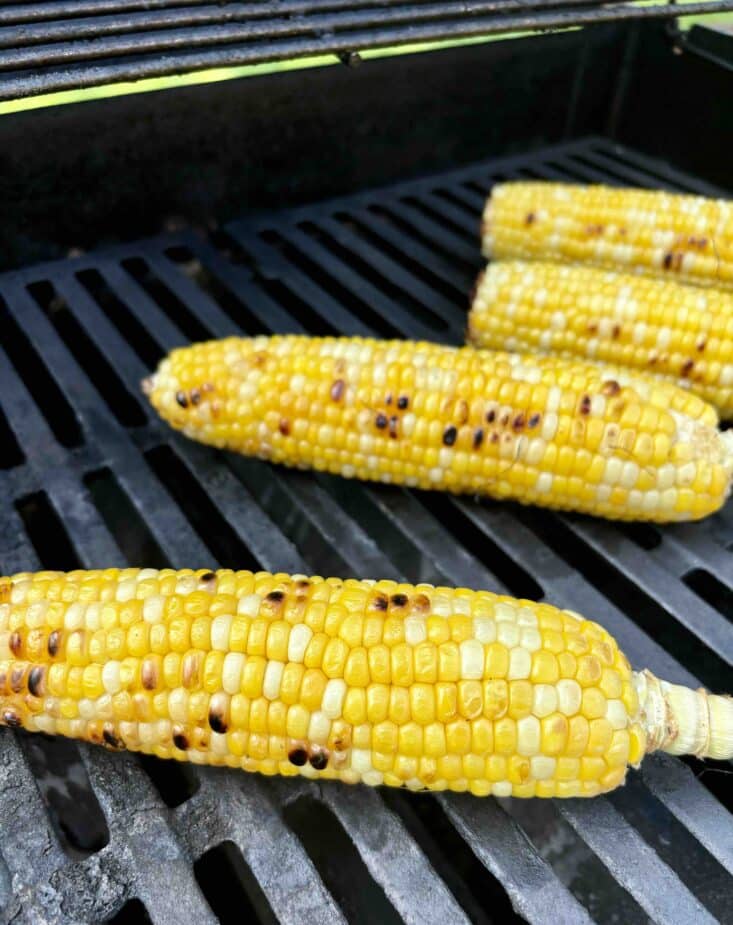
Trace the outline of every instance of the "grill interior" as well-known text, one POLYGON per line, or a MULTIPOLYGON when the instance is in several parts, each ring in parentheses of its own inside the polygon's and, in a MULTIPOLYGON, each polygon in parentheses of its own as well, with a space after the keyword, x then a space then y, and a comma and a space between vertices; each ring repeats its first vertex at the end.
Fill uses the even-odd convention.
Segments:
MULTIPOLYGON (((690 526, 618 525, 516 506, 337 480, 211 451, 180 438, 155 418, 137 385, 167 350, 190 340, 239 333, 300 332, 407 336, 461 342, 468 293, 481 262, 476 238, 479 213, 492 182, 523 177, 632 184, 713 194, 721 191, 636 152, 595 137, 292 210, 254 214, 207 236, 187 230, 0 275, 0 495, 3 499, 0 571, 116 565, 244 567, 326 574, 388 577, 487 588, 549 601, 590 615, 609 628, 637 667, 646 666, 672 682, 728 688, 733 648, 733 506, 690 526)), ((482 800, 460 795, 431 796, 270 780, 225 770, 190 767, 4 731, 0 735, 0 906, 12 922, 342 922, 547 922, 564 922, 713 922, 729 915, 733 852, 728 769, 655 756, 617 793, 588 802, 482 800)))

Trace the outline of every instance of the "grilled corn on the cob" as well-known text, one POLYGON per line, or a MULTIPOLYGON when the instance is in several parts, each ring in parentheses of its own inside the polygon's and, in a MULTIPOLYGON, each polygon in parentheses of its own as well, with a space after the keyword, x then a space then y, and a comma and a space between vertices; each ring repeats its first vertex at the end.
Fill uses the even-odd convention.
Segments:
POLYGON ((485 256, 500 259, 526 258, 569 261, 681 279, 687 282, 724 288, 733 288, 733 203, 704 197, 643 190, 542 182, 509 182, 496 185, 486 205, 481 232, 485 256))
POLYGON ((733 294, 713 289, 703 290, 678 283, 572 265, 541 262, 509 261, 490 263, 477 282, 469 319, 468 337, 473 346, 490 349, 535 352, 588 359, 661 375, 691 390, 715 406, 723 419, 733 418, 733 294))
POLYGON ((611 636, 600 626, 572 612, 542 604, 463 589, 239 571, 109 569, 97 571, 24 573, 0 579, 0 721, 4 724, 182 760, 276 774, 501 796, 592 796, 622 784, 628 767, 654 749, 722 758, 733 756, 733 699, 660 682, 648 671, 635 673, 611 636))
POLYGON ((728 495, 733 469, 733 434, 718 433, 716 411, 699 398, 666 382, 561 359, 501 354, 404 341, 279 336, 213 341, 173 351, 145 386, 156 409, 174 427, 203 442, 282 463, 366 479, 461 492, 473 492, 622 519, 666 521, 697 519, 719 508, 728 495))

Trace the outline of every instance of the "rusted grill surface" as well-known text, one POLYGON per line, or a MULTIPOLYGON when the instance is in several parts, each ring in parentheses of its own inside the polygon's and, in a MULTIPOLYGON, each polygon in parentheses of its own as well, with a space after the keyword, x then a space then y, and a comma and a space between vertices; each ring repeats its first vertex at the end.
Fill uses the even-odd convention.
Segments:
MULTIPOLYGON (((598 138, 290 211, 247 217, 206 238, 185 231, 0 276, 0 476, 0 574, 26 569, 130 564, 246 567, 395 578, 491 588, 550 601, 592 616, 610 629, 637 666, 645 665, 672 681, 729 689, 733 641, 733 505, 700 524, 673 527, 621 526, 509 505, 348 482, 275 468, 187 443, 156 420, 137 385, 168 349, 194 339, 238 333, 298 332, 397 335, 460 342, 468 292, 479 266, 478 216, 491 183, 510 177, 573 179, 717 192, 692 178, 598 138)), ((228 922, 234 908, 258 922, 547 922, 599 921, 712 922, 729 917, 733 846, 729 790, 723 770, 656 757, 618 793, 590 802, 481 800, 267 780, 234 772, 194 769, 1 731, 0 739, 0 902, 7 922, 228 922)))

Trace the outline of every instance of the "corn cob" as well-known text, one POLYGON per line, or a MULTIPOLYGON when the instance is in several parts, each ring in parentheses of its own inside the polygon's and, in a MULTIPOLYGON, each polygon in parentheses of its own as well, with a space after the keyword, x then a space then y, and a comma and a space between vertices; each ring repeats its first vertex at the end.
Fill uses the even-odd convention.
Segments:
POLYGON ((478 279, 469 320, 468 339, 475 348, 535 352, 580 358, 655 373, 691 390, 716 407, 722 418, 733 418, 733 295, 713 289, 704 290, 671 282, 571 265, 538 262, 511 261, 491 263, 478 279))
POLYGON ((202 442, 277 462, 361 478, 450 491, 478 493, 616 518, 664 521, 697 519, 719 508, 727 496, 733 474, 733 434, 719 434, 714 408, 672 384, 574 361, 501 354, 402 341, 286 336, 214 341, 175 350, 144 385, 156 409, 174 427, 202 442))
POLYGON ((524 258, 567 261, 678 279, 699 285, 733 288, 733 206, 729 201, 643 190, 538 182, 510 182, 494 186, 484 212, 481 234, 484 254, 497 259, 524 258))
POLYGON ((181 760, 275 774, 500 796, 592 796, 622 784, 629 764, 637 766, 646 752, 657 750, 722 758, 733 756, 733 699, 658 681, 648 670, 636 674, 605 629, 573 612, 484 592, 419 585, 237 571, 108 569, 97 571, 24 573, 0 579, 0 714, 3 724, 181 760))

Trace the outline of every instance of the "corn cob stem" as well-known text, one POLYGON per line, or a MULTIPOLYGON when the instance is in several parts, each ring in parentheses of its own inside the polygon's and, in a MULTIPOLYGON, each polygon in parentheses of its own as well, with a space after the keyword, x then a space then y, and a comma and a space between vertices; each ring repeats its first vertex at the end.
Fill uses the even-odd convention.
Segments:
POLYGON ((733 418, 733 294, 712 289, 704 290, 677 283, 571 265, 522 261, 492 262, 478 278, 469 319, 468 338, 474 347, 575 357, 659 375, 691 390, 716 407, 722 418, 733 418))
POLYGON ((481 234, 484 255, 497 259, 535 259, 579 263, 676 279, 697 285, 733 289, 733 204, 724 200, 643 190, 538 182, 510 182, 494 186, 484 212, 481 234))
POLYGON ((573 612, 484 592, 419 585, 231 571, 110 569, 101 571, 23 573, 0 579, 0 723, 176 759, 283 775, 503 796, 592 796, 622 784, 629 764, 637 766, 646 752, 657 750, 723 758, 733 756, 733 700, 660 682, 649 672, 634 673, 612 637, 603 628, 573 612))
POLYGON ((733 697, 714 695, 703 689, 694 690, 657 679, 650 671, 645 670, 635 675, 635 683, 644 715, 647 734, 647 753, 659 750, 675 755, 693 755, 699 758, 711 758, 721 760, 733 757, 733 697))
POLYGON ((666 521, 698 519, 719 508, 729 493, 733 469, 733 446, 718 433, 716 411, 696 396, 667 382, 576 361, 487 352, 415 342, 285 336, 215 341, 173 351, 144 386, 153 405, 172 426, 202 442, 302 468, 310 467, 347 476, 457 492, 482 493, 560 509, 571 509, 619 519, 666 521))

